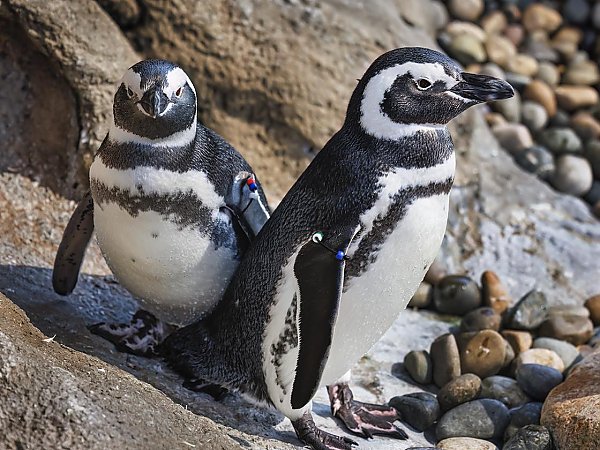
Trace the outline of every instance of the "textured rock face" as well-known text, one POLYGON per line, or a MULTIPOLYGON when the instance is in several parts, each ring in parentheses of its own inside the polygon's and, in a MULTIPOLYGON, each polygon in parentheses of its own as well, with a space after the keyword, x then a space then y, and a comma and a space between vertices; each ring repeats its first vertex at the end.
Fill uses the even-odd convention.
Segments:
POLYGON ((562 450, 573 450, 587 448, 597 448, 600 444, 600 353, 597 352, 589 356, 576 366, 565 381, 551 392, 544 404, 541 419, 541 424, 549 428, 551 432, 556 446, 562 450))

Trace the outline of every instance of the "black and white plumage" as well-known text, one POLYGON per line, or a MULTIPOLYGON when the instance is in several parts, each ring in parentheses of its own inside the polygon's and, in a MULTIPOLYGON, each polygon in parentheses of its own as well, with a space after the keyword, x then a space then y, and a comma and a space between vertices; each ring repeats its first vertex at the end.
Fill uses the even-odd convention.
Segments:
MULTIPOLYGON (((510 97, 513 91, 506 82, 487 76, 464 73, 454 61, 435 51, 422 48, 401 48, 378 57, 359 82, 351 98, 343 126, 322 149, 282 201, 243 260, 222 301, 208 318, 175 332, 163 345, 167 358, 183 373, 228 386, 271 404, 292 420, 300 438, 315 448, 349 448, 352 443, 317 430, 310 416, 311 399, 319 387, 337 382, 369 350, 404 309, 439 250, 445 230, 448 211, 448 194, 453 183, 455 164, 453 145, 446 123, 472 105, 485 101, 510 97), (347 257, 338 261, 335 252, 342 251, 347 257)), ((364 416, 356 415, 347 422, 351 430, 368 436, 383 431, 402 438, 403 433, 393 427, 359 422, 364 416)), ((334 411, 340 407, 332 397, 334 411)))
POLYGON ((162 319, 185 325, 211 310, 221 297, 250 242, 269 217, 269 210, 259 182, 253 192, 246 182, 253 170, 240 154, 220 136, 197 121, 196 92, 191 81, 182 69, 166 60, 147 60, 134 65, 124 74, 114 98, 114 120, 90 167, 90 190, 75 212, 66 230, 56 258, 53 280, 54 289, 61 294, 69 294, 74 289, 85 249, 94 230, 108 264, 120 283, 139 299, 143 307, 155 313, 162 319))

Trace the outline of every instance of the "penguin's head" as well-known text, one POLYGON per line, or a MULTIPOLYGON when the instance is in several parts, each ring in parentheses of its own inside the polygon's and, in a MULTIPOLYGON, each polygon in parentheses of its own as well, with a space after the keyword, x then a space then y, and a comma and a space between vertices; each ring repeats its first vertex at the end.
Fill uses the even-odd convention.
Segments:
POLYGON ((144 60, 129 68, 122 78, 114 98, 113 110, 114 122, 109 134, 114 139, 125 142, 151 143, 155 142, 167 145, 180 145, 192 140, 195 135, 197 115, 196 94, 193 84, 185 72, 175 64, 162 60, 144 60))
POLYGON ((359 125, 366 133, 380 138, 395 139, 419 130, 443 127, 452 119, 471 106, 484 102, 509 98, 515 94, 512 88, 506 81, 488 76, 463 72, 461 68, 455 61, 443 54, 427 48, 408 47, 395 49, 380 56, 368 69, 356 88, 348 109, 347 118, 353 125, 359 125))

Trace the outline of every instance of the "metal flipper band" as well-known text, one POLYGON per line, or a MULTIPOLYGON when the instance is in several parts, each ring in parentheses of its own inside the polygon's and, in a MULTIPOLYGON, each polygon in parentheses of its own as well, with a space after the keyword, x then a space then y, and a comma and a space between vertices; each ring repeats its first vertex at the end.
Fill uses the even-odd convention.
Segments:
POLYGON ((323 232, 317 232, 313 234, 312 239, 313 242, 318 244, 333 254, 334 254, 336 259, 340 261, 349 260, 351 258, 347 256, 344 251, 340 250, 336 250, 330 247, 323 242, 324 236, 323 232))

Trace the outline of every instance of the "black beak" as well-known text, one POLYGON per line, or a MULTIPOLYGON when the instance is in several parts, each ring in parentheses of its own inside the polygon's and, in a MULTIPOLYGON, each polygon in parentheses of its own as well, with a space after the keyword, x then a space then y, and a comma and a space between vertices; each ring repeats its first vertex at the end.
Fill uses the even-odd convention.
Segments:
POLYGON ((454 86, 450 91, 468 100, 479 102, 485 102, 510 98, 514 96, 514 91, 511 85, 507 82, 498 78, 485 75, 475 74, 464 72, 461 74, 463 80, 454 86))
POLYGON ((155 118, 159 116, 164 112, 166 108, 169 103, 169 98, 164 94, 159 86, 153 86, 146 91, 139 102, 139 103, 147 114, 152 117, 155 118))

